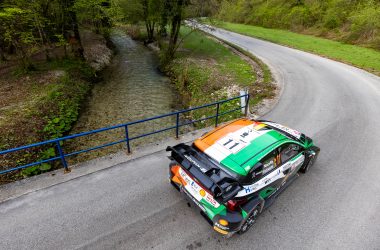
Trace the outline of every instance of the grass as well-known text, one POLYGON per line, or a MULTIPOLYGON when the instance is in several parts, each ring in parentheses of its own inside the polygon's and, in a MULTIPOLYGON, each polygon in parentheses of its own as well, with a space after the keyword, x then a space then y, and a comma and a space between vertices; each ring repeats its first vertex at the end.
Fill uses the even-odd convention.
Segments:
POLYGON ((221 44, 214 40, 204 35, 203 33, 196 31, 191 32, 190 28, 182 27, 182 37, 186 36, 183 41, 182 48, 186 50, 191 51, 191 53, 186 55, 195 56, 199 58, 206 57, 215 59, 221 72, 227 75, 232 75, 240 86, 248 86, 254 82, 256 78, 255 72, 253 72, 251 66, 239 56, 233 53, 227 48, 221 44))
MULTIPOLYGON (((169 65, 169 71, 171 76, 182 96, 183 100, 185 106, 196 106, 215 101, 225 99, 239 95, 239 90, 248 89, 250 93, 262 87, 257 81, 256 73, 251 64, 233 52, 229 48, 212 38, 199 31, 193 31, 187 27, 181 27, 181 34, 182 42, 177 54, 177 58, 169 65)), ((204 109, 191 113, 193 119, 203 118, 215 114, 215 107, 204 109)), ((235 108, 239 106, 239 100, 221 105, 221 112, 227 111, 235 108)), ((221 121, 229 120, 238 117, 242 113, 238 112, 224 116, 221 121)), ((267 96, 258 95, 254 95, 256 103, 260 101, 267 96)), ((203 122, 203 125, 211 125, 213 121, 203 122)), ((272 87, 269 82, 265 85, 272 87)), ((270 93, 274 88, 269 88, 270 93)))
POLYGON ((250 36, 259 38, 305 51, 310 52, 336 60, 341 61, 366 70, 375 74, 380 75, 380 51, 368 48, 352 45, 317 37, 299 34, 283 30, 271 29, 249 25, 224 22, 218 22, 212 23, 217 26, 231 31, 250 36))
MULTIPOLYGON (((0 80, 0 94, 7 93, 0 101, 2 105, 2 109, 0 109, 0 135, 0 150, 3 150, 62 136, 71 129, 71 127, 77 119, 82 102, 90 89, 90 81, 94 75, 94 71, 86 64, 79 60, 69 59, 46 62, 36 64, 36 70, 31 72, 14 74, 11 71, 0 80)), ((14 167, 36 161, 50 158, 56 156, 54 145, 51 147, 44 147, 29 149, 5 155, 0 156, 0 169, 2 170, 8 167, 14 167)), ((45 164, 27 168, 19 172, 0 176, 0 183, 9 181, 23 177, 38 174, 51 169, 54 165, 45 164)))

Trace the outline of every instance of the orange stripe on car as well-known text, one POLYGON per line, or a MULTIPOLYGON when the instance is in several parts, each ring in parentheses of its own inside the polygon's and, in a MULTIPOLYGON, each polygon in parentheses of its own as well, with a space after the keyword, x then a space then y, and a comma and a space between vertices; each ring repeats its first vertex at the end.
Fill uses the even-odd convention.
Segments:
POLYGON ((180 167, 181 166, 175 165, 171 167, 171 171, 173 174, 172 181, 178 184, 185 186, 187 184, 180 175, 179 171, 180 167))

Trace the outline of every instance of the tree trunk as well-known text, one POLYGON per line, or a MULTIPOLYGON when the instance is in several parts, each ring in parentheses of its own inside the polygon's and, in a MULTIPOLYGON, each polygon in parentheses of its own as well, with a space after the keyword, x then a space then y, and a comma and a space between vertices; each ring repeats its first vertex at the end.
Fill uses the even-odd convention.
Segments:
POLYGON ((148 37, 146 42, 148 43, 153 41, 154 35, 154 30, 155 22, 150 20, 149 17, 149 1, 145 0, 143 2, 143 12, 145 24, 147 32, 148 37))
POLYGON ((6 61, 5 55, 2 47, 0 45, 0 61, 6 61))
POLYGON ((176 47, 178 40, 179 33, 181 25, 182 18, 183 0, 177 0, 176 12, 172 19, 171 26, 171 30, 170 35, 168 48, 166 54, 166 63, 173 59, 174 55, 176 51, 176 47))
POLYGON ((146 22, 145 20, 147 32, 148 38, 147 37, 148 42, 147 40, 148 43, 153 41, 154 39, 154 32, 155 22, 146 20, 146 22))
POLYGON ((168 1, 169 0, 164 0, 164 2, 161 10, 161 14, 159 26, 160 26, 159 31, 158 33, 159 37, 166 37, 167 35, 167 31, 166 27, 168 23, 168 10, 170 7, 168 1))
MULTIPOLYGON (((70 22, 71 29, 73 30, 75 41, 76 39, 76 44, 73 46, 74 54, 78 57, 82 59, 84 59, 84 50, 82 45, 80 36, 79 32, 79 28, 76 14, 73 10, 69 10, 68 13, 70 22)), ((74 3, 74 1, 72 0, 70 2, 70 7, 72 7, 74 3)))
POLYGON ((4 49, 4 45, 2 40, 0 38, 0 61, 6 61, 6 59, 4 49))

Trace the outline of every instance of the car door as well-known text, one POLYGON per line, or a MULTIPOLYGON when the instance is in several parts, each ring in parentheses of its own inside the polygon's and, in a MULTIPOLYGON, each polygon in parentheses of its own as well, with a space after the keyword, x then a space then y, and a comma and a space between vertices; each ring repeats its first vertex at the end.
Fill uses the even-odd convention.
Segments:
POLYGON ((259 192, 259 196, 264 199, 268 199, 271 196, 278 190, 281 185, 283 177, 285 177, 280 173, 278 168, 280 165, 280 157, 278 149, 275 149, 264 157, 260 162, 262 165, 260 173, 261 175, 260 183, 261 183, 263 187, 262 188, 259 192))

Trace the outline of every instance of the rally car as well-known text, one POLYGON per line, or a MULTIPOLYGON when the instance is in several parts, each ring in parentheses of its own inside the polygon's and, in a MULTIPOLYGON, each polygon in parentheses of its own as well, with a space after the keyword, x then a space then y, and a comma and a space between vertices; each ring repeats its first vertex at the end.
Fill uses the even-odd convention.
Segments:
POLYGON ((230 236, 234 233, 245 233, 254 223, 258 215, 273 202, 277 195, 282 191, 297 177, 299 172, 306 173, 316 160, 320 150, 309 137, 295 130, 271 121, 253 120, 246 118, 242 118, 216 128, 195 141, 192 145, 180 144, 166 149, 171 152, 169 157, 171 161, 169 168, 170 183, 187 197, 190 202, 196 205, 205 219, 213 226, 214 230, 224 235, 230 236))

